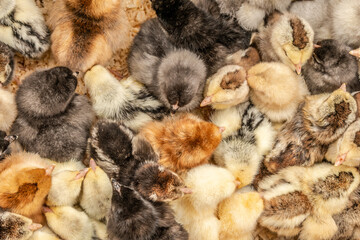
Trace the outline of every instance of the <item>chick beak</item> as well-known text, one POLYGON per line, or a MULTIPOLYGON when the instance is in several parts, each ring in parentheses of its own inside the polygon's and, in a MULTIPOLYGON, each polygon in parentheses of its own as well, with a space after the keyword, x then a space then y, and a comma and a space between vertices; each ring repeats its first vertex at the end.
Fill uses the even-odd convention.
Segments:
POLYGON ((55 167, 55 165, 50 165, 52 166, 47 167, 45 171, 46 171, 46 176, 51 176, 52 173, 55 167))
POLYGON ((335 163, 335 166, 339 166, 345 161, 347 154, 348 153, 343 153, 345 154, 338 155, 335 163))
POLYGON ((227 129, 224 127, 219 127, 220 134, 221 133, 222 133, 227 129))
POLYGON ((97 168, 96 161, 95 163, 94 159, 90 159, 90 165, 91 169, 95 172, 96 170, 96 166, 97 168))
POLYGON ((316 44, 312 45, 315 47, 313 48, 321 48, 321 45, 316 44))
POLYGON ((342 90, 346 92, 346 83, 343 83, 340 88, 342 90))
POLYGON ((52 209, 46 206, 43 206, 42 208, 42 212, 45 213, 51 213, 54 211, 52 209))
POLYGON ((242 187, 241 186, 241 182, 236 180, 234 181, 236 188, 242 187))
POLYGON ((211 104, 212 102, 212 96, 207 96, 209 97, 204 98, 200 105, 200 107, 204 107, 211 104))
POLYGON ((301 73, 302 64, 300 63, 296 64, 295 65, 296 72, 299 76, 301 73))
POLYGON ((189 194, 193 193, 192 189, 191 189, 187 187, 182 187, 184 188, 180 188, 180 191, 184 193, 185 194, 189 194))
POLYGON ((172 111, 175 112, 177 111, 179 107, 178 102, 177 103, 171 106, 172 107, 172 111))
POLYGON ((349 53, 349 54, 354 56, 358 58, 360 58, 360 48, 354 50, 351 50, 349 53))
POLYGON ((77 72, 73 72, 73 75, 74 77, 78 77, 80 73, 79 71, 75 71, 77 72))
POLYGON ((43 227, 42 226, 41 224, 33 223, 29 225, 28 229, 31 231, 35 231, 43 227))
POLYGON ((78 180, 84 178, 87 173, 89 170, 89 168, 85 168, 85 169, 80 170, 78 174, 75 176, 74 180, 78 180))
POLYGON ((4 140, 9 142, 10 143, 11 143, 17 139, 18 139, 18 136, 14 135, 10 135, 12 136, 6 136, 4 139, 4 140))

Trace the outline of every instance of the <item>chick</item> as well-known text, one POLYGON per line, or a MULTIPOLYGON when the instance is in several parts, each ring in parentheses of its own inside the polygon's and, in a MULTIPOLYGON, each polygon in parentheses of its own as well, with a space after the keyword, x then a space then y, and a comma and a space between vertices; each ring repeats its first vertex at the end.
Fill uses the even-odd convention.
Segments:
POLYGON ((221 202, 218 207, 218 217, 221 223, 219 239, 222 240, 228 240, 247 239, 252 240, 253 238, 252 234, 256 227, 257 221, 263 210, 263 201, 258 192, 250 192, 240 193, 236 192, 228 198, 221 202))
POLYGON ((5 7, 1 7, 0 16, 0 25, 3 34, 0 37, 0 41, 11 47, 25 56, 33 58, 39 57, 50 48, 50 44, 49 31, 44 21, 43 15, 33 0, 6 0, 1 2, 5 7))
POLYGON ((99 220, 100 220, 106 217, 110 209, 112 193, 113 189, 110 180, 105 172, 99 167, 98 167, 93 159, 90 160, 90 168, 85 177, 83 182, 82 191, 80 198, 80 205, 90 217, 99 220))
POLYGON ((248 48, 250 42, 251 32, 245 30, 238 26, 234 26, 226 20, 224 21, 221 17, 217 17, 197 7, 194 3, 189 0, 152 0, 152 6, 158 16, 160 24, 167 33, 169 40, 178 48, 184 48, 194 52, 204 59, 206 66, 209 66, 208 73, 210 75, 216 72, 220 67, 224 66, 226 56, 236 52, 241 49, 244 50, 248 48))
POLYGON ((238 104, 248 100, 249 88, 246 79, 246 71, 242 67, 235 65, 228 65, 218 70, 219 71, 206 80, 207 81, 204 93, 205 97, 199 106, 203 107, 211 104, 212 108, 217 109, 222 109, 230 107, 238 104))
POLYGON ((14 135, 8 136, 6 134, 6 133, 0 130, 0 160, 4 159, 10 152, 10 148, 9 145, 18 138, 14 135))
MULTIPOLYGON (((300 106, 293 119, 285 124, 278 134, 274 147, 270 153, 265 158, 264 163, 267 171, 274 173, 283 168, 290 166, 310 166, 317 162, 322 161, 330 144, 340 138, 351 123, 355 121, 357 113, 357 107, 355 99, 348 93, 344 89, 344 84, 341 88, 331 93, 307 96, 305 100, 300 106)), ((259 174, 262 175, 262 170, 259 174)))
POLYGON ((165 118, 162 122, 151 122, 141 129, 140 134, 148 140, 155 152, 159 154, 159 163, 170 170, 179 173, 208 162, 211 155, 221 141, 221 133, 224 129, 213 124, 202 120, 191 114, 182 114, 177 116, 165 118))
POLYGON ((290 121, 295 114, 299 105, 309 93, 305 82, 301 76, 298 76, 285 65, 281 63, 271 62, 272 63, 263 62, 265 63, 260 63, 252 67, 248 72, 247 81, 250 87, 250 98, 254 105, 273 122, 290 121))
POLYGON ((52 176, 52 185, 48 194, 46 202, 47 206, 73 206, 78 202, 81 189, 84 178, 87 173, 89 169, 87 168, 80 171, 66 170, 54 173, 52 176))
POLYGON ((5 211, 0 210, 0 238, 6 240, 26 240, 30 238, 35 230, 39 229, 43 225, 32 223, 32 220, 23 216, 13 213, 5 211))
POLYGON ((174 111, 178 111, 191 110, 198 106, 201 100, 207 74, 207 67, 197 54, 185 49, 177 49, 169 40, 166 34, 160 24, 158 19, 152 19, 142 24, 139 32, 134 39, 128 58, 129 71, 134 78, 144 84, 152 95, 159 99, 165 107, 174 111))
POLYGON ((225 169, 214 165, 205 164, 194 168, 188 171, 183 178, 186 186, 192 189, 192 193, 170 203, 171 206, 175 213, 175 217, 178 222, 183 225, 189 234, 189 239, 193 240, 198 239, 206 239, 210 240, 215 239, 219 239, 220 222, 215 215, 216 209, 219 203, 232 195, 236 188, 237 183, 231 173, 225 169))
POLYGON ((43 159, 37 154, 22 152, 17 153, 9 156, 0 163, 0 207, 30 218, 36 223, 43 223, 43 217, 41 211, 41 206, 45 203, 45 199, 50 190, 51 184, 51 174, 54 166, 49 164, 49 160, 43 159))
POLYGON ((271 150, 275 140, 276 134, 268 118, 261 113, 249 102, 247 102, 242 104, 225 110, 215 111, 211 118, 211 120, 214 124, 224 126, 225 130, 223 134, 223 140, 214 152, 214 160, 217 165, 224 167, 232 173, 235 178, 241 184, 237 187, 242 187, 252 183, 254 177, 258 172, 260 164, 266 154, 271 150))
POLYGON ((47 207, 43 207, 43 211, 45 215, 49 228, 60 237, 65 240, 91 240, 94 230, 90 220, 86 213, 77 210, 72 207, 68 206, 59 206, 57 207, 53 207, 49 208, 47 207))
POLYGON ((9 47, 5 44, 1 42, 0 43, 0 86, 4 86, 8 85, 11 81, 13 77, 14 73, 14 54, 10 47, 9 47))
POLYGON ((49 17, 48 23, 52 31, 51 38, 52 43, 51 50, 58 65, 66 66, 75 71, 80 71, 85 72, 93 66, 97 64, 103 64, 107 63, 115 52, 121 48, 126 48, 129 43, 129 23, 125 11, 125 3, 119 0, 109 1, 93 0, 84 2, 79 0, 58 0, 52 8, 49 17))
POLYGON ((40 229, 34 232, 35 233, 31 236, 29 240, 60 240, 60 238, 47 227, 44 227, 40 229))
POLYGON ((94 116, 91 106, 86 97, 75 94, 75 90, 77 83, 76 75, 70 69, 63 67, 57 67, 47 70, 34 72, 23 81, 16 94, 16 102, 19 113, 11 129, 11 134, 19 136, 18 141, 23 146, 26 151, 37 152, 40 156, 50 158, 59 162, 63 162, 72 159, 82 160, 84 156, 89 132, 94 116))
POLYGON ((84 77, 85 84, 91 99, 93 108, 97 116, 105 118, 119 121, 134 131, 136 131, 150 121, 155 120, 161 120, 165 115, 169 115, 170 113, 169 109, 151 94, 149 92, 143 85, 131 77, 125 80, 118 81, 110 72, 100 65, 95 65, 91 70, 87 71, 84 77))
POLYGON ((351 48, 336 41, 337 40, 328 39, 327 40, 323 40, 317 43, 318 46, 315 49, 312 57, 304 67, 303 75, 309 89, 312 94, 318 94, 326 92, 331 92, 337 89, 342 83, 346 83, 348 92, 360 91, 360 83, 358 73, 358 65, 356 58, 350 55, 349 52, 351 48))
POLYGON ((0 88, 0 131, 3 131, 8 132, 10 129, 17 115, 17 109, 15 101, 15 95, 12 93, 2 88, 0 88))
POLYGON ((267 62, 273 62, 271 61, 281 62, 288 66, 292 70, 300 74, 302 66, 310 59, 313 51, 313 45, 314 33, 310 25, 304 19, 296 17, 297 16, 288 13, 277 16, 280 13, 275 13, 272 19, 275 19, 269 22, 268 26, 258 33, 254 40, 254 42, 259 50, 261 56, 261 60, 267 62))

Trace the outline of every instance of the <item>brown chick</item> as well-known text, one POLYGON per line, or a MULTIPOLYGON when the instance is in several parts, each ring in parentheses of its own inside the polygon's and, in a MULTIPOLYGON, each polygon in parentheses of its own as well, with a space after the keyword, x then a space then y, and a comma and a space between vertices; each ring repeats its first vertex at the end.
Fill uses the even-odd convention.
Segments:
POLYGON ((267 27, 261 31, 259 33, 254 39, 254 43, 259 50, 262 61, 270 62, 274 61, 283 63, 299 74, 301 73, 301 68, 312 55, 313 49, 314 33, 311 27, 307 21, 294 15, 288 13, 282 14, 278 12, 274 12, 269 18, 267 27))
POLYGON ((293 119, 285 124, 278 134, 274 147, 270 153, 266 157, 264 161, 264 166, 261 168, 256 181, 260 179, 265 175, 276 172, 281 169, 290 166, 312 166, 314 163, 322 161, 330 144, 339 138, 356 118, 357 107, 355 99, 348 93, 344 90, 347 86, 342 86, 342 88, 337 90, 330 94, 326 93, 312 96, 307 96, 305 100, 300 106, 293 119))
POLYGON ((166 118, 160 122, 152 122, 146 125, 140 132, 149 142, 153 148, 160 156, 159 163, 160 164, 173 171, 179 173, 208 162, 211 155, 221 141, 221 134, 224 130, 224 128, 218 127, 212 123, 206 122, 191 114, 181 114, 176 116, 166 118))
POLYGON ((75 71, 79 71, 86 72, 86 70, 97 64, 104 65, 120 47, 126 48, 129 43, 129 39, 128 34, 130 25, 126 16, 124 9, 124 1, 118 0, 107 1, 99 0, 89 0, 85 1, 79 0, 58 0, 55 3, 49 15, 48 23, 52 31, 51 38, 52 44, 51 49, 56 61, 58 65, 66 66, 75 71))
POLYGON ((304 80, 301 76, 300 77, 284 64, 277 62, 265 62, 254 65, 248 72, 247 81, 250 87, 250 98, 253 104, 273 122, 281 122, 290 120, 296 112, 299 105, 309 93, 308 89, 304 80))
POLYGON ((37 154, 28 153, 24 152, 20 152, 9 156, 0 163, 0 207, 25 216, 31 218, 36 223, 44 223, 44 218, 41 212, 41 206, 45 203, 45 199, 50 190, 51 184, 51 175, 54 165, 50 165, 45 159, 43 159, 37 154))

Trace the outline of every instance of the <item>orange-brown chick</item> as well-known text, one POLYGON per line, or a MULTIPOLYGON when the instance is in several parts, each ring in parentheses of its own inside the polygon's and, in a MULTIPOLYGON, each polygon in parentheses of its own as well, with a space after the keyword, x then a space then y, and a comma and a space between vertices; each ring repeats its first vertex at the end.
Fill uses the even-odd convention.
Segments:
POLYGON ((44 223, 44 217, 41 212, 41 208, 50 189, 51 185, 51 174, 54 166, 49 164, 47 160, 43 159, 37 154, 21 152, 7 157, 4 161, 0 163, 0 207, 30 218, 37 223, 44 223))
POLYGON ((215 149, 218 146, 222 139, 221 134, 224 129, 213 124, 202 120, 191 114, 183 114, 172 117, 168 117, 161 122, 152 122, 146 125, 140 132, 150 143, 154 149, 160 155, 159 163, 172 171, 179 173, 208 162, 208 160, 215 149))

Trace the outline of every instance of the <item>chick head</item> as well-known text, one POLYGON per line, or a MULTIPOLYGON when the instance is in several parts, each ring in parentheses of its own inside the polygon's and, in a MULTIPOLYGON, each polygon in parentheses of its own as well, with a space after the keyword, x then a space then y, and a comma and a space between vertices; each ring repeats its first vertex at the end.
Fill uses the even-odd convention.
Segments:
POLYGON ((184 111, 191 110, 198 106, 201 99, 207 71, 206 67, 202 60, 195 54, 187 50, 177 50, 170 53, 164 58, 159 67, 157 74, 159 82, 160 99, 166 106, 174 111, 184 111))
POLYGON ((154 162, 145 162, 136 172, 134 178, 134 187, 143 197, 152 201, 167 202, 177 199, 181 197, 185 194, 191 193, 191 190, 185 186, 185 184, 182 180, 177 174, 154 162))
POLYGON ((313 50, 313 46, 314 32, 311 27, 309 23, 305 20, 301 18, 297 17, 293 15, 283 14, 274 25, 271 36, 271 43, 276 53, 283 63, 289 66, 292 70, 297 72, 299 75, 301 72, 301 68, 310 58, 312 54, 313 50))
POLYGON ((16 100, 17 106, 20 112, 25 113, 30 116, 39 117, 53 116, 64 111, 73 98, 77 84, 77 72, 75 73, 65 67, 57 67, 42 71, 36 71, 26 78, 20 86, 16 96, 16 100))

